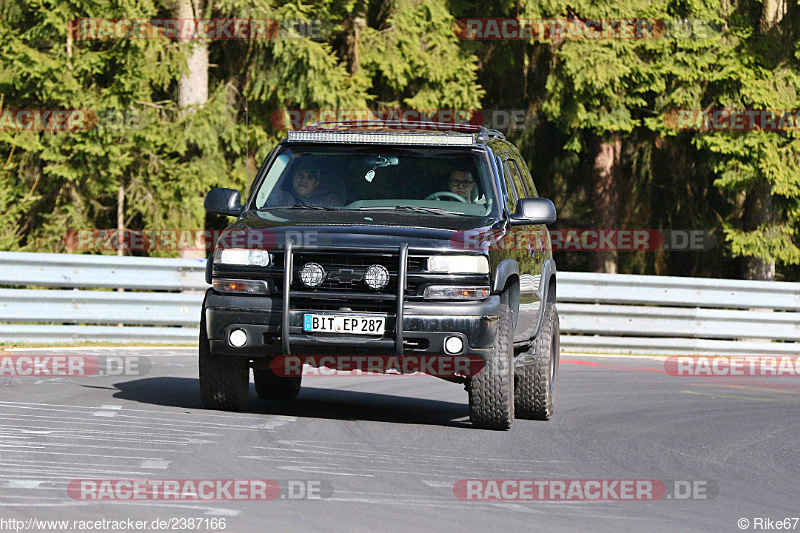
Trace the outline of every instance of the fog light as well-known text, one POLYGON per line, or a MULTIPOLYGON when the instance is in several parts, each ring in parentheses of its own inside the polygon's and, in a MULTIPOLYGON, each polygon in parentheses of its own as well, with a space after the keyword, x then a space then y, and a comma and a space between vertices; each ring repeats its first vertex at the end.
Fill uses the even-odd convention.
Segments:
POLYGON ((300 271, 300 278, 304 285, 312 288, 320 286, 326 277, 325 269, 317 263, 311 262, 305 264, 300 271))
POLYGON ((445 339, 444 347, 445 351, 449 354, 453 354, 461 352, 463 348, 463 342, 460 337, 455 336, 451 336, 445 339))
POLYGON ((375 264, 370 266, 366 271, 364 278, 366 284, 373 290, 380 290, 388 285, 390 278, 389 271, 382 265, 375 264))
POLYGON ((240 329, 236 329, 230 333, 229 339, 231 344, 235 347, 241 347, 245 345, 247 340, 246 332, 240 329))

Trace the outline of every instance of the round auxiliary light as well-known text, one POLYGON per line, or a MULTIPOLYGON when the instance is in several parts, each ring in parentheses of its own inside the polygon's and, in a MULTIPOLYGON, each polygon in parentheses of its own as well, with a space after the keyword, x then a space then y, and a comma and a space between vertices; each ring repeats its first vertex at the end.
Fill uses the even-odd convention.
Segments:
POLYGON ((321 285, 325 278, 325 271, 322 266, 317 263, 310 262, 305 264, 300 271, 300 276, 302 283, 308 287, 317 287, 321 285))
POLYGON ((236 329, 230 333, 229 339, 231 344, 235 347, 241 347, 246 344, 247 338, 246 332, 240 329, 236 329))
POLYGON ((463 348, 463 341, 459 337, 455 336, 449 336, 445 341, 444 347, 446 352, 450 354, 453 354, 461 352, 463 348))
POLYGON ((379 290, 387 286, 390 278, 389 271, 382 265, 375 264, 370 266, 366 271, 364 278, 365 283, 373 290, 379 290))

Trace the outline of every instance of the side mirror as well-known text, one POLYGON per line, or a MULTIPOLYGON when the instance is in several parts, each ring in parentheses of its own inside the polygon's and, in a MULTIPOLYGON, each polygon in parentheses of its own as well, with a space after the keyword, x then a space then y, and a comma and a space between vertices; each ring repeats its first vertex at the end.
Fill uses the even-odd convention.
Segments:
POLYGON ((517 201, 517 211, 512 214, 510 221, 512 225, 545 225, 554 223, 557 218, 556 208, 551 200, 544 198, 524 198, 517 201))
POLYGON ((239 217, 243 209, 240 193, 238 190, 226 188, 213 188, 206 196, 204 202, 204 208, 207 213, 213 214, 239 217))

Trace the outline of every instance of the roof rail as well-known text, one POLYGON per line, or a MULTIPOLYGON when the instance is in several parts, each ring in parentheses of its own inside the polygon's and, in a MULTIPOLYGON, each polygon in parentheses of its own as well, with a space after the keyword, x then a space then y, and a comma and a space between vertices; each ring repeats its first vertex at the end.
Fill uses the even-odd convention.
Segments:
POLYGON ((482 134, 484 131, 488 138, 505 140, 505 138, 504 134, 499 131, 495 129, 488 128, 482 127, 482 134))
POLYGON ((303 129, 310 130, 356 128, 362 129, 383 127, 409 129, 428 129, 444 131, 450 131, 474 133, 479 132, 482 126, 469 124, 457 123, 449 123, 426 121, 377 120, 347 120, 343 121, 323 121, 313 123, 303 129))
POLYGON ((387 128, 394 129, 426 129, 440 131, 447 131, 463 133, 478 133, 478 140, 487 140, 491 138, 506 139, 502 133, 494 129, 490 129, 480 125, 457 123, 422 121, 376 120, 347 120, 343 121, 321 121, 315 122, 302 129, 306 131, 353 129, 387 128))

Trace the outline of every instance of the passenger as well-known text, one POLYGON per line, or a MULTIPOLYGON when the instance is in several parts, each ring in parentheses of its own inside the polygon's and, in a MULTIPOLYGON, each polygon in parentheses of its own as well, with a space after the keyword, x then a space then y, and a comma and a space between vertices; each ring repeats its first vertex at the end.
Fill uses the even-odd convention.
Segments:
POLYGON ((340 207, 344 205, 335 193, 320 187, 320 172, 317 166, 309 162, 301 162, 294 171, 292 178, 292 192, 277 188, 271 193, 267 201, 266 206, 281 206, 302 205, 332 207, 340 207))

